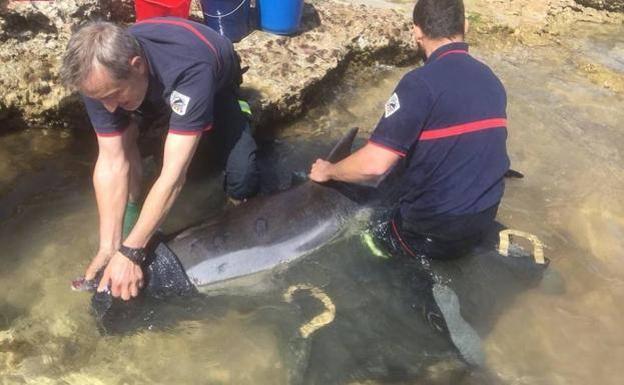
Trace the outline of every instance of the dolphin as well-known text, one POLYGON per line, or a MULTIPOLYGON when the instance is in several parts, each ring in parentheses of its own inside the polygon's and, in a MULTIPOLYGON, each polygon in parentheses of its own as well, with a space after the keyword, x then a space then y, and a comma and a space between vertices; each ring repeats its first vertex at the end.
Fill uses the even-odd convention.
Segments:
MULTIPOLYGON (((149 247, 149 255, 143 266, 146 284, 140 297, 128 303, 116 301, 106 292, 93 294, 92 304, 100 329, 105 333, 122 333, 135 330, 134 320, 144 327, 145 321, 159 323, 161 316, 155 311, 160 303, 143 312, 137 302, 166 298, 179 297, 189 305, 183 317, 203 317, 208 313, 214 316, 214 301, 206 307, 199 293, 210 294, 234 282, 242 282, 243 287, 249 282, 245 280, 297 260, 336 239, 349 220, 375 197, 370 188, 334 182, 323 184, 308 181, 272 195, 258 197, 228 209, 220 216, 191 227, 171 236, 157 236, 149 247)), ((545 266, 536 266, 529 257, 505 258, 488 248, 458 262, 433 262, 424 269, 422 262, 394 256, 375 268, 388 274, 387 281, 398 290, 394 299, 386 299, 389 315, 406 304, 420 315, 405 331, 406 335, 399 340, 405 345, 398 352, 410 351, 411 359, 435 366, 440 359, 458 359, 467 365, 465 369, 458 365, 460 372, 472 373, 473 368, 483 365, 481 338, 488 334, 497 315, 515 296, 540 283, 545 266), (474 301, 475 287, 486 297, 486 301, 474 301), (493 291, 495 287, 498 294, 492 298, 485 296, 493 291)), ((369 378, 396 377, 396 361, 404 358, 375 340, 384 333, 369 331, 384 312, 370 312, 381 305, 363 288, 341 300, 346 295, 339 295, 337 305, 357 315, 336 320, 335 325, 317 336, 320 346, 336 347, 336 351, 363 352, 356 355, 337 356, 324 348, 312 349, 308 340, 287 335, 284 359, 288 362, 290 383, 302 383, 305 376, 323 383, 345 383, 343 376, 369 378), (390 367, 379 363, 379 356, 387 358, 390 367), (371 369, 362 369, 362 362, 368 362, 371 369), (376 350, 370 347, 382 346, 376 350)), ((349 155, 358 130, 354 127, 334 147, 325 159, 337 163, 349 155)), ((345 281, 342 276, 352 269, 337 269, 329 271, 325 278, 345 281)), ((405 378, 419 377, 424 369, 418 366, 404 372, 405 378)), ((476 383, 497 383, 479 378, 476 383)), ((289 318, 275 322, 285 322, 290 330, 289 318)), ((507 176, 521 178, 521 174, 507 176)))
MULTIPOLYGON (((143 291, 148 295, 160 298, 197 292, 212 292, 231 281, 269 270, 300 258, 335 238, 350 218, 366 203, 378 198, 379 192, 373 187, 332 181, 321 184, 308 180, 303 183, 271 195, 256 197, 226 210, 219 216, 187 229, 169 237, 158 236, 147 249, 151 250, 143 267, 147 284, 143 291)), ((352 128, 335 145, 325 159, 335 163, 349 156, 359 128, 352 128)), ((507 177, 523 177, 520 173, 510 170, 514 174, 507 177)), ((90 283, 91 290, 95 283, 90 283)), ((78 281, 75 286, 83 284, 78 281)))
MULTIPOLYGON (((361 206, 338 189, 341 184, 319 184, 309 180, 299 185, 275 194, 254 198, 227 210, 218 217, 183 231, 167 242, 160 243, 154 250, 155 258, 170 259, 174 257, 179 261, 190 283, 200 291, 207 291, 211 285, 265 271, 297 259, 328 242, 337 235, 345 222, 361 206)), ((335 145, 327 157, 328 161, 337 162, 350 155, 353 142, 358 132, 358 128, 353 128, 335 145)))
MULTIPOLYGON (((169 237, 157 236, 155 242, 148 247, 149 253, 143 267, 146 283, 142 295, 159 298, 210 292, 232 281, 267 271, 298 259, 334 239, 348 221, 362 206, 362 197, 370 197, 371 188, 335 183, 320 184, 308 181, 271 195, 257 197, 225 210, 219 217, 211 219, 169 237)), ((332 149, 326 159, 332 162, 337 162, 349 156, 358 128, 352 128, 332 149)), ((109 293, 95 293, 92 302, 97 318, 103 320, 113 301, 109 293)))
POLYGON ((385 257, 374 254, 365 243, 347 237, 331 248, 325 248, 322 253, 314 254, 314 262, 307 260, 292 266, 284 273, 289 276, 302 277, 312 285, 323 286, 340 312, 332 324, 315 335, 306 372, 306 383, 321 384, 367 383, 374 379, 381 383, 464 384, 500 384, 505 382, 488 369, 483 342, 494 328, 499 317, 524 293, 534 291, 549 295, 546 282, 554 283, 548 273, 549 259, 542 264, 536 263, 534 256, 515 243, 508 256, 501 255, 493 246, 503 225, 496 223, 481 244, 464 257, 454 260, 426 260, 396 253, 385 257), (342 253, 346 246, 350 250, 347 255, 342 253))
MULTIPOLYGON (((257 197, 232 208, 216 218, 182 232, 164 245, 156 248, 156 253, 172 253, 180 262, 191 283, 200 290, 213 284, 271 269, 277 266, 297 259, 331 240, 341 229, 346 220, 358 209, 359 205, 340 191, 339 184, 319 184, 309 180, 299 185, 272 195, 257 197)), ((334 147, 326 159, 332 162, 340 161, 351 153, 352 144, 358 130, 354 127, 334 147)))

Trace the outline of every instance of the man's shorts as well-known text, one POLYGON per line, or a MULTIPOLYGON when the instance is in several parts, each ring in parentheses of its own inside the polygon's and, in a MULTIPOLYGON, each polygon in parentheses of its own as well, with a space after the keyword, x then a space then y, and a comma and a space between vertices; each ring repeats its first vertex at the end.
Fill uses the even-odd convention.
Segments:
POLYGON ((415 223, 408 222, 402 219, 397 209, 388 218, 378 221, 373 230, 375 237, 382 242, 387 250, 393 255, 401 255, 446 260, 459 258, 469 253, 477 244, 481 242, 487 232, 493 227, 498 208, 497 204, 479 213, 462 215, 441 217, 415 223))
POLYGON ((240 200, 245 199, 257 193, 259 186, 259 172, 256 158, 257 154, 257 146, 253 137, 248 115, 242 111, 237 92, 237 86, 221 91, 215 95, 215 114, 214 135, 218 150, 218 158, 225 172, 224 188, 228 196, 240 200))

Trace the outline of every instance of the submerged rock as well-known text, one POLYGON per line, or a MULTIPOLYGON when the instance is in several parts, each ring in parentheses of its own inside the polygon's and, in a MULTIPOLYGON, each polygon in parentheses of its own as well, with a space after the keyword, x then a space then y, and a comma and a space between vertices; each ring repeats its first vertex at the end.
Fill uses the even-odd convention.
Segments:
MULTIPOLYGON (((370 64, 377 60, 394 64, 413 58, 409 18, 395 11, 356 6, 329 1, 312 0, 305 3, 301 31, 293 37, 278 36, 256 30, 237 45, 245 66, 251 66, 245 77, 244 89, 254 108, 255 119, 261 123, 293 116, 302 112, 303 106, 322 93, 322 86, 339 77, 349 62, 360 62, 370 64)), ((86 120, 79 98, 62 87, 58 77, 60 59, 73 29, 88 20, 103 19, 124 22, 133 21, 132 2, 127 0, 69 0, 61 2, 10 2, 0 10, 0 61, 4 62, 0 77, 0 87, 5 91, 0 94, 0 120, 9 126, 40 124, 57 126, 82 125, 86 120)))

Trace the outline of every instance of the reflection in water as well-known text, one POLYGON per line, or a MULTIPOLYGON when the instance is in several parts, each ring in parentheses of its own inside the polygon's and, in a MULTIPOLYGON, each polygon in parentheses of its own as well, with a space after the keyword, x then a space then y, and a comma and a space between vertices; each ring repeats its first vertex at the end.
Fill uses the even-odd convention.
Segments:
MULTIPOLYGON (((0 292, 0 377, 5 383, 70 384, 148 384, 247 383, 265 384, 314 383, 487 383, 496 372, 506 384, 619 384, 623 359, 624 269, 620 251, 624 249, 624 205, 620 198, 624 185, 621 123, 624 119, 623 96, 590 80, 574 61, 583 55, 621 73, 618 55, 623 30, 611 26, 573 36, 575 49, 508 47, 503 52, 481 47, 474 54, 484 58, 503 79, 509 94, 509 148, 514 168, 527 175, 524 180, 510 180, 498 219, 505 226, 535 234, 542 240, 551 263, 543 279, 536 287, 519 287, 512 293, 499 272, 476 288, 468 284, 490 261, 471 266, 469 258, 459 264, 438 266, 439 277, 449 270, 460 269, 446 283, 456 291, 465 316, 482 338, 487 370, 475 372, 466 367, 447 337, 436 332, 420 313, 430 299, 431 289, 414 289, 429 281, 415 270, 373 256, 358 238, 364 224, 356 221, 340 240, 321 249, 287 269, 279 269, 265 279, 271 282, 261 293, 223 293, 214 296, 147 307, 141 316, 153 327, 125 335, 101 336, 88 310, 89 296, 69 292, 69 280, 82 273, 97 244, 95 207, 88 178, 90 155, 80 149, 68 151, 67 138, 46 139, 33 133, 2 136, 2 216, 0 224, 0 292), (306 339, 300 337, 299 327, 321 311, 320 302, 302 294, 287 304, 282 297, 288 286, 306 283, 321 288, 337 306, 335 320, 306 339), (48 148, 33 157, 34 148, 48 148), (167 319, 174 322, 148 322, 167 319)), ((351 126, 360 126, 365 132, 374 126, 387 96, 406 69, 376 68, 370 80, 348 80, 305 117, 281 131, 275 139, 266 139, 265 157, 275 164, 274 185, 288 186, 293 171, 305 171, 313 158, 326 152, 332 142, 351 126)), ((222 210, 222 196, 217 178, 192 180, 164 228, 174 230, 222 210)))

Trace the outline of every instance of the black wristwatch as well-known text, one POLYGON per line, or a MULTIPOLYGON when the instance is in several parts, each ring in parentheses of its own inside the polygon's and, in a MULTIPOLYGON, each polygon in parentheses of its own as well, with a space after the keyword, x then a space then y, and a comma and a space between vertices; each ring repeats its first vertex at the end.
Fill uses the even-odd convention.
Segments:
POLYGON ((122 244, 119 249, 119 252, 126 257, 136 264, 141 265, 145 261, 146 257, 146 252, 144 248, 132 248, 125 246, 122 244))

